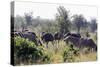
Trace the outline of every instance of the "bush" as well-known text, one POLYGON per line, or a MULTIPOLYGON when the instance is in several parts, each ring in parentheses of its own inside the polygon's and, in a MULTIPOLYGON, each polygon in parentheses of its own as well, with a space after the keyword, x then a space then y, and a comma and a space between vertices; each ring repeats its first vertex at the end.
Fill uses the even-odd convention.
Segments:
POLYGON ((39 63, 46 62, 44 61, 50 60, 48 55, 45 54, 45 51, 43 47, 40 47, 36 46, 34 42, 30 41, 27 39, 26 39, 19 37, 15 37, 14 40, 14 56, 15 64, 20 64, 20 63, 24 64, 28 64, 39 63))
POLYGON ((79 51, 78 53, 79 49, 74 47, 72 43, 71 45, 64 50, 63 57, 63 61, 66 62, 66 61, 69 62, 74 62, 74 56, 78 56, 79 55, 79 51))

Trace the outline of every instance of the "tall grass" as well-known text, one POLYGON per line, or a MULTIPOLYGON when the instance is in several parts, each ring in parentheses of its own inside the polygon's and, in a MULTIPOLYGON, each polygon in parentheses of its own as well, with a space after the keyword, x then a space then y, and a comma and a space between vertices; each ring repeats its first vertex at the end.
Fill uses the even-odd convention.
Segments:
POLYGON ((51 42, 49 42, 48 47, 47 49, 46 45, 48 44, 44 43, 42 44, 45 46, 37 46, 33 43, 35 42, 29 41, 27 40, 29 39, 25 39, 18 37, 16 37, 15 40, 15 45, 14 43, 15 47, 14 49, 15 51, 15 55, 14 53, 15 57, 15 64, 19 65, 24 64, 24 65, 27 64, 38 64, 53 63, 61 63, 66 62, 64 63, 73 62, 77 62, 92 61, 96 61, 97 59, 97 52, 91 52, 87 50, 84 50, 89 52, 86 53, 84 52, 75 47, 69 46, 73 44, 67 44, 62 40, 58 41, 60 42, 55 41, 53 46, 51 42), (22 52, 25 48, 26 50, 26 52, 22 52), (23 58, 25 55, 25 59, 24 57, 23 60, 22 61, 22 56, 23 58), (30 51, 30 53, 26 53, 28 52, 30 51), (25 62, 23 62, 24 59, 25 62), (34 56, 34 60, 33 58, 34 56), (27 48, 29 49, 26 49, 27 48), (18 55, 19 54, 21 55, 18 55), (29 59, 26 59, 27 58, 29 59))

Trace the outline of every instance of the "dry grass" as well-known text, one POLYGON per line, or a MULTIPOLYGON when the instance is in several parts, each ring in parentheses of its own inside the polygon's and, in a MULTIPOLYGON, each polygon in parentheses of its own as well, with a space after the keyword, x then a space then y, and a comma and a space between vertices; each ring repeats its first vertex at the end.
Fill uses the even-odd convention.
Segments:
MULTIPOLYGON (((24 65, 29 64, 39 64, 52 63, 52 64, 56 63, 54 64, 59 63, 63 63, 76 62, 82 62, 95 61, 97 60, 97 52, 93 52, 89 51, 88 50, 84 48, 84 50, 80 51, 82 50, 79 50, 79 54, 78 55, 74 55, 73 51, 70 56, 70 51, 67 51, 68 55, 67 53, 67 60, 65 56, 64 58, 64 54, 66 53, 64 53, 66 49, 72 48, 68 46, 70 45, 66 44, 63 40, 58 41, 60 42, 56 42, 55 40, 54 45, 50 42, 48 44, 48 49, 46 46, 47 44, 45 43, 44 42, 42 47, 44 48, 44 54, 45 54, 51 59, 44 61, 38 60, 38 62, 31 62, 30 59, 28 63, 26 62, 19 62, 19 59, 18 61, 19 63, 18 64, 22 65, 26 64, 24 65), (69 57, 71 57, 72 56, 71 60, 69 57)), ((38 48, 40 47, 42 46, 38 46, 38 48)))
MULTIPOLYGON (((69 46, 63 41, 58 42, 60 43, 55 43, 54 46, 50 43, 48 45, 49 48, 47 48, 45 49, 49 52, 47 53, 51 55, 51 63, 63 63, 63 56, 62 55, 64 51, 64 49, 67 49, 65 48, 69 46)), ((97 59, 97 53, 95 52, 90 52, 86 54, 85 53, 81 53, 77 56, 74 57, 74 62, 81 62, 92 61, 96 61, 97 59)), ((46 45, 46 44, 45 43, 45 45, 46 45)))
POLYGON ((95 52, 91 52, 93 53, 84 54, 80 54, 80 55, 75 57, 75 61, 77 62, 81 62, 92 61, 96 61, 97 59, 97 53, 95 52))

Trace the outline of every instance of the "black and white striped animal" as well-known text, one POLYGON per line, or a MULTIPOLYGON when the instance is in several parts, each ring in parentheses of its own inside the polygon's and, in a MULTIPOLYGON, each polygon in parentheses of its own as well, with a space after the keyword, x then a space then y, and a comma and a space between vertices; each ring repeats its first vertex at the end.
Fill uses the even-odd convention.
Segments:
POLYGON ((54 42, 54 37, 51 33, 47 33, 43 32, 41 36, 41 40, 42 40, 44 44, 45 42, 47 47, 48 47, 48 43, 51 42, 52 44, 53 46, 54 44, 53 40, 54 42))
POLYGON ((71 36, 81 38, 81 35, 78 33, 72 33, 68 32, 68 33, 64 35, 64 38, 68 37, 66 36, 71 36))
POLYGON ((80 38, 71 36, 66 37, 64 40, 66 43, 70 42, 74 45, 72 46, 75 46, 81 49, 85 47, 92 48, 95 50, 97 50, 97 46, 93 40, 91 39, 80 38))

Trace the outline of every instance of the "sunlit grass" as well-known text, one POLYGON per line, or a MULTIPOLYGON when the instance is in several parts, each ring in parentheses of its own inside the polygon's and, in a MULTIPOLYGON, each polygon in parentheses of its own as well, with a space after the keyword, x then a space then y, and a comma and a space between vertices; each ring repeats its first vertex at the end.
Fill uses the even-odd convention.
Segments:
MULTIPOLYGON (((64 41, 60 41, 58 44, 56 41, 53 47, 52 43, 50 43, 48 44, 49 48, 46 48, 48 52, 48 54, 51 54, 51 63, 63 63, 64 61, 63 60, 63 56, 62 55, 64 51, 64 48, 65 50, 68 46, 69 45, 64 42, 64 41)), ((91 52, 84 54, 86 53, 79 52, 81 53, 77 56, 74 56, 74 62, 81 62, 92 61, 96 61, 97 59, 97 53, 95 52, 91 52)), ((46 44, 45 43, 45 45, 46 45, 46 44)))
POLYGON ((92 61, 96 61, 97 59, 97 53, 95 52, 91 52, 93 53, 84 54, 80 54, 80 55, 75 57, 75 61, 77 62, 81 62, 92 61))
MULTIPOLYGON (((37 63, 33 63, 29 62, 28 64, 40 64, 51 63, 55 64, 53 63, 61 63, 65 62, 63 63, 76 62, 83 62, 92 61, 96 61, 97 59, 97 52, 94 52, 88 51, 85 47, 83 51, 80 50, 78 55, 76 56, 75 57, 72 53, 73 58, 71 59, 67 59, 67 61, 64 61, 64 57, 63 56, 65 49, 71 48, 69 46, 69 44, 65 44, 67 43, 62 40, 58 41, 60 42, 54 41, 54 45, 50 42, 48 43, 48 47, 47 49, 47 44, 42 42, 42 39, 41 41, 43 45, 44 46, 36 46, 39 48, 43 48, 45 54, 49 56, 50 58, 49 63, 48 61, 44 62, 40 62, 42 61, 40 59, 37 63), (86 51, 86 52, 85 53, 85 51, 86 51), (71 61, 70 62, 70 60, 71 60, 71 61)), ((38 37, 40 38, 39 35, 38 37)), ((94 40, 96 41, 95 38, 94 40)), ((70 56, 69 54, 68 57, 70 56)), ((21 64, 23 64, 22 62, 21 64)), ((27 64, 26 62, 25 64, 27 64)), ((70 51, 69 50, 69 52, 70 52, 70 51)))

